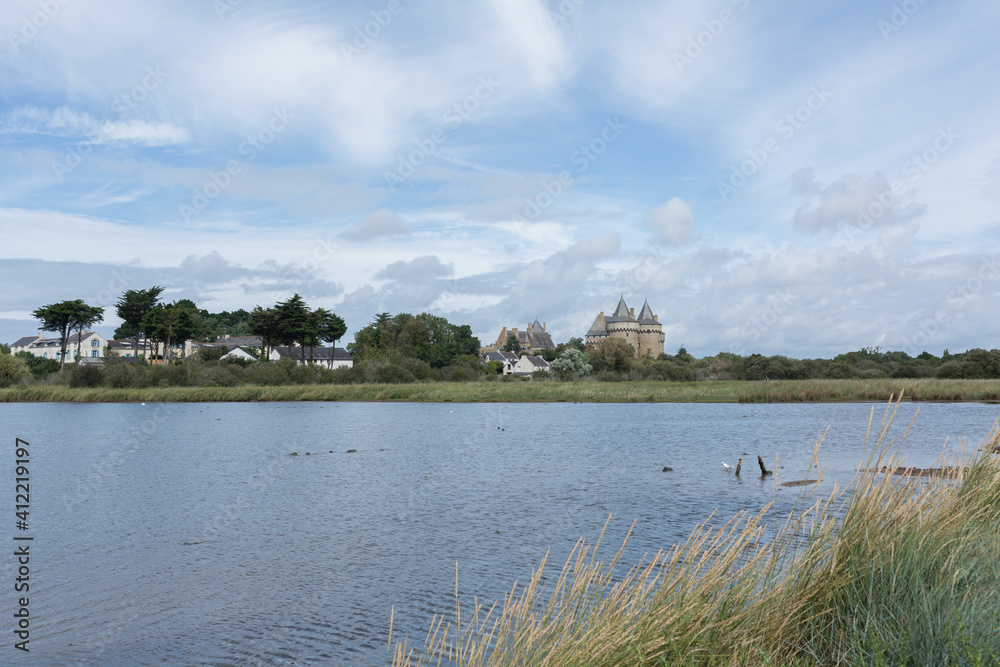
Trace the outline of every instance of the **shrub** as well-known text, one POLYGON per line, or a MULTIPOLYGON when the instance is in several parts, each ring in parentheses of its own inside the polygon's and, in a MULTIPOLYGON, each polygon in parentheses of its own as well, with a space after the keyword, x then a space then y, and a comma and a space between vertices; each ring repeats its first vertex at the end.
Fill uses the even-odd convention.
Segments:
POLYGON ((243 376, 244 381, 251 384, 266 386, 277 386, 290 383, 285 367, 277 363, 266 362, 253 365, 246 369, 243 376))
POLYGON ((416 381, 415 375, 406 369, 394 364, 389 363, 383 364, 377 367, 375 373, 377 382, 381 383, 394 384, 411 383, 416 381))
POLYGON ((104 376, 103 369, 99 366, 92 364, 75 365, 69 372, 69 386, 76 388, 91 388, 98 387, 102 384, 104 376))
POLYGON ((479 380, 480 374, 474 370, 465 366, 453 366, 442 368, 442 379, 452 382, 467 382, 479 380))

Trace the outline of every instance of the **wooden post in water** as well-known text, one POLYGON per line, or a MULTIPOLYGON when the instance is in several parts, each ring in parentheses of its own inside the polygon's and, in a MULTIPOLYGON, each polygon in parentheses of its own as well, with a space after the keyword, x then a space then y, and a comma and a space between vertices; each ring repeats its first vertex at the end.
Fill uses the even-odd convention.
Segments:
POLYGON ((740 458, 737 465, 735 470, 735 474, 736 476, 740 476, 741 467, 742 461, 742 457, 740 457, 740 458))
POLYGON ((772 474, 772 471, 768 471, 766 468, 760 455, 757 456, 758 462, 760 468, 762 477, 767 475, 772 474))

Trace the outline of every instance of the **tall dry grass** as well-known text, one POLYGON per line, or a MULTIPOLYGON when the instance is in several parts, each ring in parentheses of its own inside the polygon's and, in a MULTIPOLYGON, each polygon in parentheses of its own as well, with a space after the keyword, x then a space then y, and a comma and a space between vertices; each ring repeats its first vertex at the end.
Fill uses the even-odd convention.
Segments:
POLYGON ((824 498, 810 497, 779 526, 768 526, 769 506, 755 514, 739 514, 720 527, 700 524, 684 543, 627 569, 622 561, 624 546, 609 560, 598 559, 599 544, 578 543, 552 583, 547 555, 523 587, 518 585, 488 609, 477 602, 470 612, 458 606, 457 578, 455 619, 435 618, 422 647, 413 650, 406 639, 389 642, 393 666, 441 664, 471 666, 546 665, 914 665, 1000 664, 1000 467, 991 453, 1000 440, 996 426, 985 441, 984 452, 956 456, 957 473, 951 478, 883 475, 873 470, 906 465, 887 436, 898 402, 890 405, 876 427, 870 417, 867 438, 869 456, 852 484, 824 498))
POLYGON ((713 381, 685 382, 654 381, 618 382, 578 381, 574 382, 540 381, 492 382, 433 382, 402 384, 313 384, 269 386, 247 384, 230 387, 73 388, 61 385, 36 385, 0 389, 0 402, 68 401, 73 402, 117 402, 288 401, 311 400, 339 401, 510 402, 738 402, 883 401, 903 393, 912 400, 1000 400, 1000 380, 875 379, 868 380, 713 381))

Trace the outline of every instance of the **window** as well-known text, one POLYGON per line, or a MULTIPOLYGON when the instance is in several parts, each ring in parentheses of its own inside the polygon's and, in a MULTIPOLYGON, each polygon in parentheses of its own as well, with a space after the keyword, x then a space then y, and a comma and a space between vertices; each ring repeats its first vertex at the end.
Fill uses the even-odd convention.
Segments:
POLYGON ((92 350, 91 355, 91 357, 98 357, 99 351, 97 350, 92 350))
POLYGON ((91 346, 92 348, 96 348, 99 347, 99 340, 95 339, 94 338, 91 342, 91 346))

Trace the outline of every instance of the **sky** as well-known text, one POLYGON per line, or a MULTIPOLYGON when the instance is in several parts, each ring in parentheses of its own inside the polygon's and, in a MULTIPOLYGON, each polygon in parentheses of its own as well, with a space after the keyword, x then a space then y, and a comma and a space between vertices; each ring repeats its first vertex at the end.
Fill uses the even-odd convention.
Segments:
POLYGON ((668 353, 683 345, 698 357, 725 351, 824 358, 868 346, 917 353, 1000 347, 995 325, 1000 282, 1000 4, 990 0, 687 1, 509 0, 322 2, 311 0, 3 0, 0 11, 0 337, 6 343, 37 331, 34 308, 76 298, 106 310, 105 336, 119 324, 113 305, 123 290, 162 285, 167 302, 185 298, 212 312, 272 305, 295 294, 343 316, 349 328, 342 345, 381 312, 429 312, 472 327, 485 345, 503 329, 542 320, 557 343, 586 333, 599 311, 611 312, 621 296, 638 312, 646 299, 663 325, 668 353))

